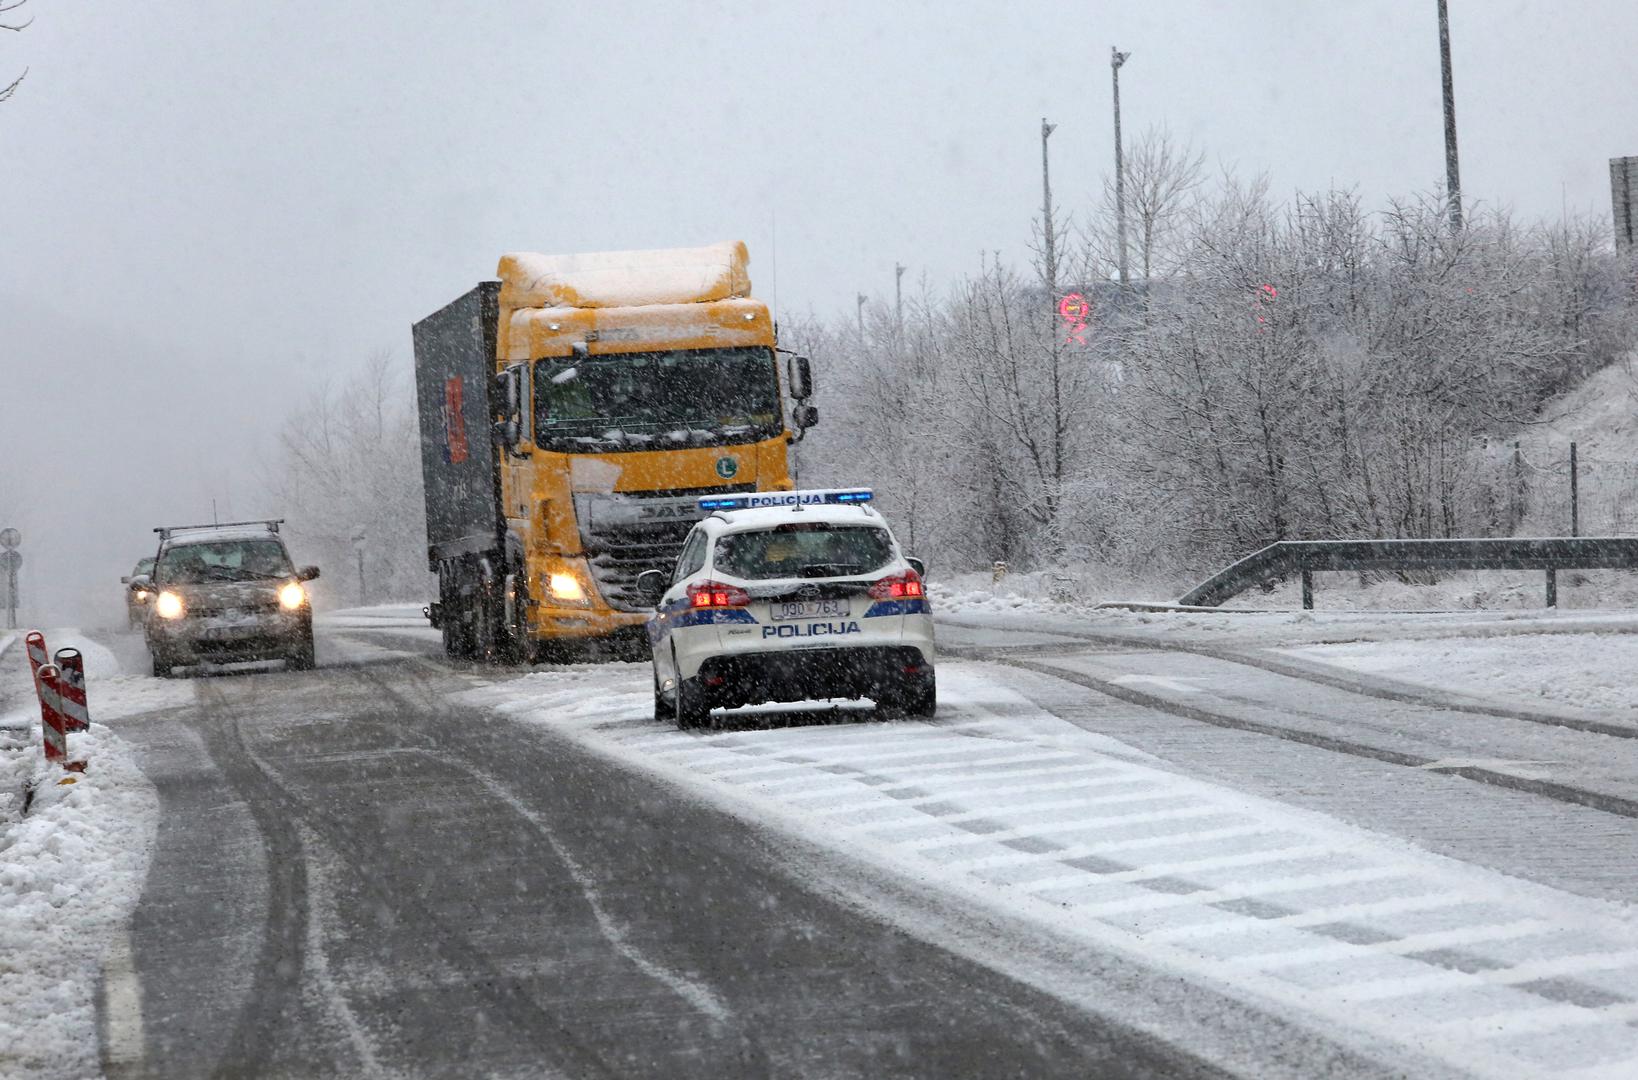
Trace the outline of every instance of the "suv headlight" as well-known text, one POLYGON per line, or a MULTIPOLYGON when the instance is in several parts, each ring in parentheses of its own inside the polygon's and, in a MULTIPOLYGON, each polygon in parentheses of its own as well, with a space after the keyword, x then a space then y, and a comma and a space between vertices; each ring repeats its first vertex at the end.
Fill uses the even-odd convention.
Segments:
POLYGON ((308 599, 305 591, 298 582, 290 582, 280 588, 278 594, 280 606, 287 611, 298 610, 306 604, 308 599))
POLYGON ((164 619, 175 619, 180 617, 184 614, 185 608, 184 602, 179 594, 169 591, 162 591, 158 595, 155 605, 155 612, 164 619))

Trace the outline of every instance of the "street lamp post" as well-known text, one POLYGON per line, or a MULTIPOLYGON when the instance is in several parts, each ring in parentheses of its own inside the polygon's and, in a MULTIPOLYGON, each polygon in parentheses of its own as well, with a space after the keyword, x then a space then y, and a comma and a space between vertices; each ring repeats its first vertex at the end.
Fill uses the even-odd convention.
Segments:
POLYGON ((1043 177, 1043 224, 1042 228, 1044 247, 1045 271, 1050 303, 1056 303, 1056 271, 1055 240, 1049 172, 1048 140, 1057 125, 1049 124, 1043 116, 1041 123, 1041 134, 1043 177))
POLYGON ((1119 70, 1129 57, 1131 53, 1123 53, 1111 46, 1111 62, 1113 90, 1114 145, 1118 275, 1121 287, 1127 286, 1129 281, 1124 194, 1124 176, 1120 110, 1119 70))
POLYGON ((1459 232, 1463 225, 1451 57, 1450 49, 1447 0, 1437 0, 1442 79, 1443 111, 1447 176, 1447 195, 1451 228, 1459 232))

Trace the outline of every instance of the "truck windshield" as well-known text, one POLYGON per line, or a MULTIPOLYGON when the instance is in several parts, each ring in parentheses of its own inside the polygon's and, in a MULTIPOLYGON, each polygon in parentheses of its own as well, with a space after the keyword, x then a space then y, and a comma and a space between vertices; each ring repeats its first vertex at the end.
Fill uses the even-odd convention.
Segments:
POLYGON ((536 443, 545 449, 565 451, 635 450, 750 442, 771 437, 780 429, 781 416, 776 371, 771 349, 760 347, 687 350, 544 359, 535 363, 536 443))

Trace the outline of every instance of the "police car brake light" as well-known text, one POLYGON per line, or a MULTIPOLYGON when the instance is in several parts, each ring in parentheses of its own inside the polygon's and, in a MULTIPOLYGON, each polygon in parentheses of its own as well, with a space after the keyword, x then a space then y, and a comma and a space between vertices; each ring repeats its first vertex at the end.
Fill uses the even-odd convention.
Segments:
POLYGON ((703 511, 735 510, 768 507, 794 507, 816 505, 852 505, 870 502, 873 497, 872 489, 810 489, 812 490, 755 492, 726 496, 707 496, 699 499, 698 506, 703 511))
POLYGON ((734 608, 749 606, 750 600, 749 594, 743 589, 735 585, 708 580, 689 585, 686 591, 691 609, 734 608))
POLYGON ((868 588, 869 596, 876 599, 918 599, 924 597, 924 586, 917 572, 912 569, 901 573, 889 575, 879 579, 868 588))

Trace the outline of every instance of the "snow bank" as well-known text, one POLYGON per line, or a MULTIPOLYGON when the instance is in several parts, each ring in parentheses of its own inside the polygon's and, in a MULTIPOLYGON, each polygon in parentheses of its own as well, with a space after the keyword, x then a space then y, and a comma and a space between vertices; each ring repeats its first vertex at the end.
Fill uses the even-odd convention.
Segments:
POLYGON ((1290 655, 1443 690, 1450 690, 1525 705, 1547 703, 1568 705, 1604 714, 1638 716, 1638 636, 1627 634, 1534 635, 1379 641, 1313 646, 1282 650, 1290 655))
POLYGON ((47 769, 37 739, 23 749, 0 750, 0 1075, 10 1078, 81 1077, 99 1074, 95 987, 108 944, 123 934, 145 878, 159 812, 158 795, 136 767, 128 747, 104 725, 94 722, 90 731, 71 736, 71 751, 90 760, 90 770, 71 785, 57 785, 61 770, 47 769), (22 817, 18 794, 27 778, 38 782, 28 814, 22 817))

